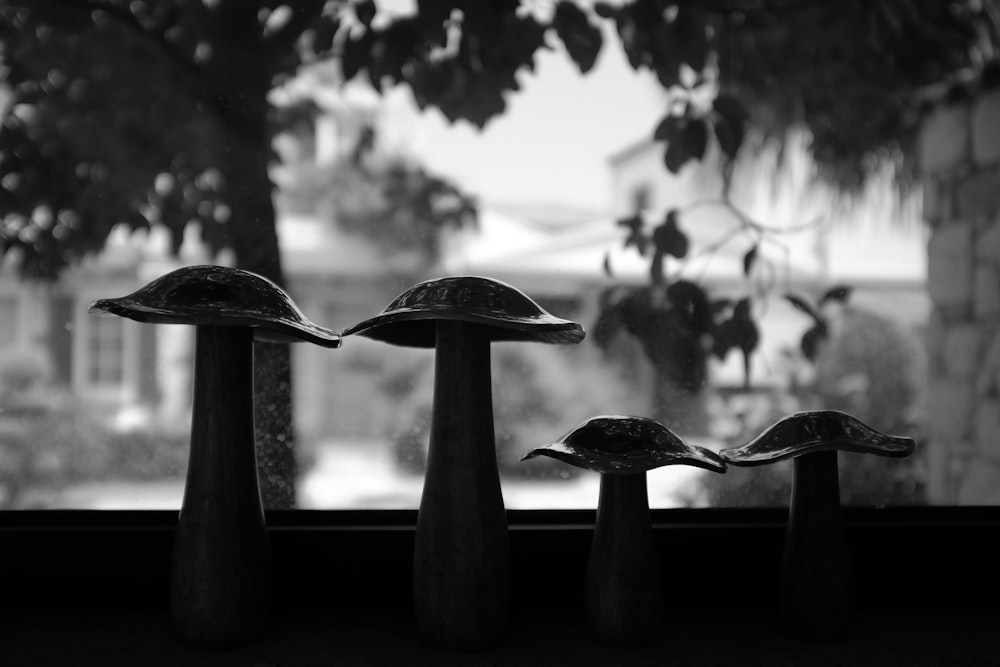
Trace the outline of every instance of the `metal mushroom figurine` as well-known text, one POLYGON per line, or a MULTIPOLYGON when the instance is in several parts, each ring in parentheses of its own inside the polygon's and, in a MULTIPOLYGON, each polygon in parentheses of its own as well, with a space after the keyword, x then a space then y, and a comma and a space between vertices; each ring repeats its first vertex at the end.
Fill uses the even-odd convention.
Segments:
POLYGON ((491 343, 495 341, 531 341, 556 344, 577 343, 585 337, 581 325, 553 316, 516 288, 491 278, 464 276, 440 278, 419 283, 400 294, 377 316, 342 331, 344 336, 355 334, 396 345, 435 348, 435 377, 432 420, 426 473, 418 515, 414 551, 414 602, 418 631, 424 644, 445 649, 482 649, 502 640, 509 616, 509 538, 496 461, 491 382, 491 343))
POLYGON ((849 632, 854 608, 853 581, 844 532, 839 487, 838 450, 899 458, 906 457, 914 451, 915 443, 911 438, 883 434, 850 415, 838 411, 822 410, 801 412, 782 418, 746 445, 720 452, 727 463, 737 466, 757 466, 794 458, 790 509, 781 568, 781 611, 788 634, 798 638, 814 640, 834 640, 842 638, 849 632))
POLYGON ((332 348, 340 346, 340 336, 309 321, 279 286, 253 273, 219 266, 191 266, 169 272, 128 296, 98 300, 91 305, 90 313, 115 315, 146 323, 195 325, 196 329, 195 364, 190 453, 183 498, 174 541, 170 589, 172 621, 177 637, 185 644, 201 647, 233 646, 250 641, 262 630, 268 613, 270 582, 270 552, 257 477, 253 413, 253 341, 306 341, 332 348))
POLYGON ((704 448, 689 445, 662 424, 648 418, 612 415, 593 417, 551 444, 531 450, 521 460, 544 455, 601 473, 598 507, 585 584, 585 616, 590 631, 600 643, 618 646, 634 646, 652 643, 662 628, 663 594, 649 510, 646 472, 660 466, 683 464, 725 473, 725 463, 717 454, 704 448))

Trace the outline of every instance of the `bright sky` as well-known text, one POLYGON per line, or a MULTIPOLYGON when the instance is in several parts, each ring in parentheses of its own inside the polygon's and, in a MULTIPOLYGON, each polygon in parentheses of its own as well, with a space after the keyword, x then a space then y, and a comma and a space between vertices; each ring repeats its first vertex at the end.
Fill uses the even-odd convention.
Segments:
MULTIPOLYGON (((403 124, 405 136, 397 139, 434 172, 451 178, 486 201, 564 205, 569 207, 605 210, 611 208, 611 176, 607 161, 608 156, 649 136, 665 109, 664 93, 650 73, 636 74, 628 65, 614 36, 608 33, 595 69, 582 76, 554 39, 555 50, 536 53, 536 71, 522 76, 522 90, 508 95, 508 112, 490 122, 482 132, 465 122, 449 125, 440 112, 431 109, 403 124)), ((393 104, 402 106, 407 93, 400 91, 393 104)))

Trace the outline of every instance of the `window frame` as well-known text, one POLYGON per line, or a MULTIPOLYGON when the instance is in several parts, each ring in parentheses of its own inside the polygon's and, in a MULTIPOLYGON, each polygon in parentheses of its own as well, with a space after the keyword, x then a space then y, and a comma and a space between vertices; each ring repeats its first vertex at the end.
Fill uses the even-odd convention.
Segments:
POLYGON ((90 364, 92 360, 91 335, 100 326, 106 326, 88 311, 90 304, 97 299, 110 294, 127 292, 119 286, 109 286, 98 283, 92 283, 81 289, 74 295, 73 310, 72 363, 71 374, 73 391, 77 394, 98 402, 119 402, 126 405, 137 401, 139 397, 139 346, 140 324, 124 318, 112 318, 122 326, 121 368, 122 376, 119 382, 106 384, 92 381, 90 364))
MULTIPOLYGON (((24 510, 0 512, 0 569, 18 576, 7 577, 6 608, 41 611, 57 606, 60 610, 127 609, 166 610, 171 543, 178 512, 161 510, 24 510)), ((1000 595, 1000 576, 989 576, 1000 554, 996 536, 1000 530, 1000 507, 847 507, 844 520, 853 560, 859 610, 947 610, 994 611, 1000 595)), ((274 609, 307 613, 410 612, 412 549, 417 510, 286 510, 266 512, 272 551, 274 609)), ((736 613, 774 610, 787 508, 654 509, 651 514, 663 576, 664 593, 684 613, 736 613)), ((512 612, 574 612, 578 611, 595 510, 507 510, 512 544, 512 612)))

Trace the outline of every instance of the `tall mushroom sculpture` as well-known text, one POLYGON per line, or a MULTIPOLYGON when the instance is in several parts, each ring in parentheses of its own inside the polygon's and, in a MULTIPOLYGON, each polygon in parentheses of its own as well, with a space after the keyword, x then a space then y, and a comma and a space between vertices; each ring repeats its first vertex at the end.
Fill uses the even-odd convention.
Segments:
POLYGON ((653 642, 662 628, 663 600, 659 563, 654 543, 648 498, 647 472, 660 466, 683 464, 721 473, 727 470, 724 461, 711 450, 689 445, 659 422, 643 417, 608 415, 593 417, 564 435, 555 442, 529 451, 521 459, 525 460, 540 456, 549 456, 573 465, 601 473, 598 505, 585 582, 585 617, 590 632, 599 643, 615 646, 639 646, 653 642))
POLYGON ((184 493, 173 548, 170 590, 172 622, 179 641, 194 647, 221 647, 238 645, 254 639, 264 627, 268 611, 270 584, 270 552, 257 477, 253 407, 253 344, 255 340, 277 342, 306 341, 330 348, 339 347, 340 336, 309 321, 280 287, 254 273, 218 266, 190 266, 167 273, 127 296, 98 300, 91 305, 90 313, 115 315, 145 323, 194 325, 196 329, 194 382, 190 450, 184 493))
POLYGON ((884 434, 846 413, 830 410, 800 412, 781 419, 745 445, 720 451, 727 464, 738 466, 758 466, 794 458, 789 517, 780 572, 781 590, 780 607, 787 633, 794 637, 812 640, 834 640, 843 638, 849 632, 854 609, 853 576, 845 538, 839 489, 838 450, 898 458, 909 456, 916 447, 912 438, 884 434))
POLYGON ((530 341, 554 344, 578 343, 586 335, 579 324, 553 316, 516 288, 497 280, 472 275, 425 280, 400 293, 380 314, 343 331, 344 336, 355 334, 396 345, 436 349, 432 420, 426 473, 418 515, 414 552, 414 596, 416 623, 423 643, 433 647, 457 650, 486 648, 501 641, 509 615, 509 546, 505 511, 497 469, 491 383, 491 343, 495 341, 530 341))

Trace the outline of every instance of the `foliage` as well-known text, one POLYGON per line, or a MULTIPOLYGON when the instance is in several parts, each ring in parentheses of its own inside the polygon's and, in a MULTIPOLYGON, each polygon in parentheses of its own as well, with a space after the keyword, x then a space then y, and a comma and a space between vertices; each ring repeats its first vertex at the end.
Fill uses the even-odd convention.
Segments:
MULTIPOLYGON (((855 184, 865 175, 872 156, 906 147, 914 124, 907 101, 916 89, 992 55, 997 39, 996 0, 900 0, 893 2, 798 0, 635 0, 589 7, 567 0, 544 6, 518 0, 418 0, 415 14, 390 16, 369 0, 8 0, 0 8, 3 79, 13 93, 12 107, 0 126, 0 257, 15 258, 24 276, 53 279, 68 265, 101 248, 115 225, 139 229, 158 221, 170 228, 177 247, 188 223, 198 221, 210 248, 232 247, 237 265, 284 284, 268 170, 279 119, 267 95, 306 64, 336 57, 345 81, 362 75, 378 90, 406 83, 420 108, 438 108, 450 121, 467 120, 480 128, 506 109, 505 95, 518 89, 518 74, 533 69, 535 52, 558 39, 582 73, 591 70, 603 45, 602 23, 613 25, 632 68, 651 70, 671 96, 670 108, 651 136, 665 143, 664 162, 672 172, 705 155, 713 139, 729 159, 736 155, 751 124, 780 134, 791 125, 802 125, 812 133, 814 158, 840 183, 855 184)), ((258 355, 258 431, 266 461, 262 477, 266 499, 287 506, 293 497, 285 480, 293 478, 290 382, 287 346, 269 346, 258 355)), ((741 312, 729 330, 748 329, 741 312)), ((678 238, 658 244, 665 254, 678 238)))
POLYGON ((40 0, 8 3, 0 11, 5 79, 14 92, 14 106, 0 132, 0 179, 5 222, 0 237, 0 254, 18 249, 25 274, 50 277, 80 256, 100 249, 111 227, 121 222, 140 229, 156 220, 170 227, 178 244, 185 224, 197 219, 213 249, 231 243, 244 221, 227 224, 245 191, 259 184, 236 182, 223 157, 234 132, 268 159, 270 140, 281 118, 268 104, 267 91, 295 75, 301 65, 336 56, 345 81, 362 75, 378 90, 405 82, 421 107, 437 107, 451 120, 466 120, 481 127, 506 109, 505 95, 518 89, 517 73, 534 68, 534 54, 557 38, 583 74, 591 70, 604 44, 601 23, 611 24, 632 68, 650 70, 671 94, 671 105, 651 136, 665 144, 664 161, 671 172, 704 155, 713 139, 727 157, 735 158, 750 124, 780 134, 790 126, 804 126, 812 133, 814 158, 841 182, 859 182, 876 151, 907 146, 914 120, 908 103, 915 91, 989 55, 996 41, 995 3, 969 0, 904 0, 894 3, 773 0, 752 4, 738 0, 686 1, 638 0, 588 7, 560 0, 549 13, 518 1, 423 0, 414 15, 387 15, 373 1, 247 2, 240 0, 40 0))
POLYGON ((315 213, 334 221, 342 230, 366 237, 387 254, 412 251, 418 251, 429 265, 440 255, 439 241, 444 230, 474 227, 478 224, 478 205, 475 199, 449 180, 432 174, 422 167, 397 157, 382 157, 374 154, 370 147, 374 141, 374 132, 365 132, 361 140, 365 145, 348 157, 329 165, 306 164, 298 168, 292 181, 281 195, 294 208, 315 213))
POLYGON ((91 407, 84 405, 64 389, 53 388, 44 374, 44 364, 32 357, 9 357, 0 362, 0 507, 21 508, 32 502, 25 492, 40 488, 57 491, 69 485, 90 481, 137 481, 179 479, 183 477, 188 455, 188 434, 145 430, 119 431, 108 426, 106 420, 91 407))
MULTIPOLYGON (((709 357, 713 355, 723 362, 732 350, 739 350, 743 355, 745 385, 750 386, 750 360, 759 343, 759 331, 753 316, 751 296, 735 300, 725 298, 713 299, 702 285, 677 275, 668 275, 664 267, 668 259, 684 260, 689 254, 689 238, 680 226, 682 211, 670 208, 660 224, 647 233, 642 212, 617 221, 618 225, 626 230, 625 248, 632 247, 650 262, 650 285, 640 287, 615 286, 604 290, 599 301, 599 315, 592 328, 591 340, 607 353, 617 335, 624 333, 636 340, 658 375, 654 402, 657 418, 676 428, 699 427, 688 420, 691 404, 684 402, 673 403, 677 392, 693 397, 697 396, 707 382, 709 357)), ((749 281, 758 260, 759 241, 744 255, 743 270, 749 281)), ((742 216, 743 230, 755 235, 762 230, 748 219, 742 216)), ((610 277, 614 274, 607 258, 603 267, 610 277)))
MULTIPOLYGON (((926 358, 917 335, 883 316, 848 305, 848 288, 836 287, 826 291, 818 301, 825 306, 821 311, 799 297, 791 302, 805 304, 799 308, 811 318, 812 325, 803 338, 803 352, 814 364, 812 384, 780 401, 771 396, 764 401, 768 408, 750 415, 740 432, 731 434, 727 444, 734 447, 743 444, 789 412, 807 409, 833 409, 847 412, 883 432, 913 437, 921 442, 924 425, 921 412, 924 396, 926 358), (816 334, 818 322, 823 324, 822 334, 816 334)), ((926 452, 918 447, 916 454, 901 460, 853 454, 840 454, 841 497, 845 505, 907 505, 921 502, 926 481, 926 452)), ((712 505, 786 505, 790 489, 790 464, 745 469, 733 468, 724 476, 707 476, 702 482, 712 505)))
POLYGON ((800 349, 805 359, 811 362, 815 362, 821 344, 829 337, 830 329, 829 319, 822 311, 827 304, 835 302, 847 303, 853 288, 846 286, 836 286, 825 291, 814 306, 805 299, 795 294, 786 294, 785 299, 797 309, 810 317, 814 323, 803 335, 800 342, 800 349))

